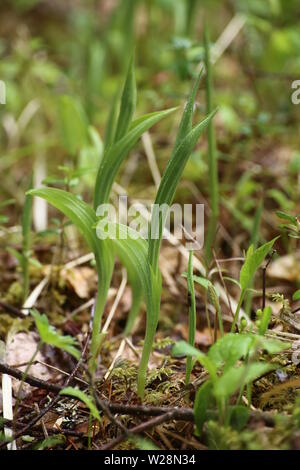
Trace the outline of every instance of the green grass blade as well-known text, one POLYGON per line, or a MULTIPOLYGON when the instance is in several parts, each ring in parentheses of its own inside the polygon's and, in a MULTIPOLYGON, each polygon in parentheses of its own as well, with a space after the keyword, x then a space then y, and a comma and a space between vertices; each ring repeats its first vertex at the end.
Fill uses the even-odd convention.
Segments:
POLYGON ((186 136, 192 129, 193 116, 196 97, 203 71, 201 70, 193 86, 187 102, 185 106, 178 130, 174 147, 171 158, 175 152, 178 147, 182 142, 186 136))
POLYGON ((114 141, 115 137, 117 124, 117 120, 119 104, 120 95, 120 91, 118 90, 113 99, 108 118, 106 125, 105 134, 104 145, 106 150, 114 141))
MULTIPOLYGON (((210 121, 207 127, 208 143, 208 156, 209 180, 211 214, 205 242, 205 257, 208 264, 210 262, 212 255, 211 249, 215 238, 219 214, 219 195, 218 172, 218 163, 216 147, 216 142, 213 121, 210 121)), ((205 79, 206 87, 206 113, 211 114, 213 107, 213 85, 212 70, 210 54, 210 44, 208 27, 205 24, 204 37, 205 61, 206 75, 205 79)))
MULTIPOLYGON (((193 274, 193 254, 192 249, 189 254, 188 268, 187 277, 188 288, 189 298, 189 326, 188 341, 191 346, 194 346, 195 342, 196 324, 196 305, 194 285, 193 274)), ((192 369, 192 357, 188 356, 186 364, 186 378, 185 380, 187 386, 190 381, 190 377, 192 369)))
POLYGON ((116 132, 115 141, 120 140, 127 132, 130 126, 134 112, 135 112, 137 96, 136 84, 134 70, 134 56, 132 56, 129 65, 126 79, 121 100, 120 112, 119 115, 116 132))
MULTIPOLYGON (((253 226, 250 241, 252 245, 253 243, 254 249, 256 249, 259 239, 259 232, 261 219, 263 208, 263 200, 261 200, 255 212, 253 226)), ((248 315, 250 314, 251 306, 252 304, 253 294, 250 290, 246 295, 245 304, 245 310, 248 315)), ((252 287, 252 283, 251 282, 250 288, 252 287)))
MULTIPOLYGON (((187 161, 201 134, 216 113, 216 111, 214 111, 191 130, 177 147, 173 155, 169 161, 162 178, 156 197, 155 202, 157 210, 163 204, 171 205, 181 176, 187 161)), ((158 260, 164 225, 165 221, 160 216, 159 227, 155 226, 154 220, 158 220, 157 215, 152 220, 149 229, 155 231, 159 230, 157 238, 149 236, 149 261, 155 273, 158 269, 158 260)))
POLYGON ((173 112, 177 108, 173 108, 168 110, 152 113, 141 118, 131 126, 131 128, 127 134, 108 148, 105 152, 98 171, 95 188, 94 199, 94 207, 95 209, 101 204, 107 203, 109 198, 110 192, 118 171, 124 159, 128 153, 134 146, 142 134, 159 121, 173 112))

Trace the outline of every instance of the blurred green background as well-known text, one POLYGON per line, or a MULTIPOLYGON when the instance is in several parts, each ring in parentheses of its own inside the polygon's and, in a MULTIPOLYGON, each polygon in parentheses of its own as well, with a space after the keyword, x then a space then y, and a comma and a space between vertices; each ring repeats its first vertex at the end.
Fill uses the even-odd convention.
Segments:
MULTIPOLYGON (((53 179, 61 177, 60 165, 76 168, 97 167, 105 134, 105 127, 111 106, 121 85, 131 52, 135 48, 138 91, 137 114, 183 104, 203 57, 203 30, 205 20, 209 27, 211 39, 222 50, 214 65, 215 104, 220 108, 216 119, 222 204, 225 214, 229 211, 239 223, 233 230, 252 231, 250 220, 261 194, 265 195, 266 208, 299 212, 299 178, 300 162, 299 139, 299 106, 292 105, 291 98, 293 80, 300 79, 300 18, 299 0, 238 0, 43 0, 2 0, 0 7, 0 77, 7 85, 7 104, 0 106, 0 167, 1 175, 0 196, 2 200, 16 199, 16 211, 7 210, 10 225, 17 221, 22 210, 24 195, 32 169, 53 179), (62 113, 61 95, 73 97, 62 113), (71 143, 68 139, 68 131, 77 137, 71 143), (82 127, 82 121, 86 125, 87 133, 82 127)), ((135 152, 137 163, 129 182, 124 167, 119 180, 137 197, 151 197, 153 183, 141 145, 135 152)), ((205 142, 194 153, 185 171, 185 181, 192 182, 205 198, 209 193, 207 182, 206 147, 205 142)), ((178 119, 178 115, 171 121, 163 122, 151 132, 159 168, 163 169, 168 158, 178 119)), ((88 191, 94 176, 86 174, 75 191, 88 191)), ((204 85, 199 94, 199 112, 205 112, 204 85)), ((184 181, 179 190, 180 197, 185 195, 184 181)), ((266 214, 268 224, 275 225, 266 214)))

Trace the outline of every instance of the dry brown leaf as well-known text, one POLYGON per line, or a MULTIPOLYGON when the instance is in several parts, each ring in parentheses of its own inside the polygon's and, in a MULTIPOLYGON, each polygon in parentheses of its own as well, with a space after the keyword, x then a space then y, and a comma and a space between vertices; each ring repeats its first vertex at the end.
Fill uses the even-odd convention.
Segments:
POLYGON ((96 276, 94 270, 88 267, 78 267, 76 268, 72 268, 71 270, 63 269, 60 274, 61 278, 65 279, 69 285, 73 288, 78 297, 84 299, 88 298, 90 293, 91 289, 93 289, 95 285, 96 276))
MULTIPOLYGON (((6 353, 6 363, 11 366, 17 366, 20 364, 25 364, 29 362, 36 350, 38 342, 38 336, 33 332, 26 333, 22 332, 15 335, 11 342, 7 344, 6 353)), ((28 373, 35 377, 48 382, 52 377, 51 373, 47 367, 41 364, 37 363, 31 366, 28 373)), ((14 392, 17 392, 21 382, 13 378, 13 386, 14 392)), ((40 352, 37 353, 36 360, 45 362, 45 356, 40 352)), ((23 383, 23 392, 28 393, 32 388, 30 385, 23 383)), ((24 372, 26 368, 26 365, 17 368, 24 372)))

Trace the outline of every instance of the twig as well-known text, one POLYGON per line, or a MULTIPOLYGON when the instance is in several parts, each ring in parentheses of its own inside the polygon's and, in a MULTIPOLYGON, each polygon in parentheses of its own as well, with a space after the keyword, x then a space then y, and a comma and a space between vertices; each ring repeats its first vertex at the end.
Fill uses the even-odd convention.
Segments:
POLYGON ((23 312, 17 308, 1 300, 0 301, 0 306, 3 311, 6 311, 17 317, 22 318, 26 317, 25 316, 23 312))
POLYGON ((62 388, 59 386, 39 379, 34 377, 33 376, 28 374, 25 378, 25 380, 23 376, 24 372, 9 366, 1 362, 0 363, 0 373, 3 373, 15 378, 19 380, 22 380, 30 385, 34 387, 41 388, 49 391, 50 392, 59 393, 62 388))
MULTIPOLYGON (((174 410, 161 415, 156 417, 148 421, 138 425, 130 429, 129 431, 131 435, 134 434, 141 433, 153 428, 154 427, 174 419, 174 415, 175 411, 174 410)), ((123 434, 116 438, 100 448, 100 450, 107 450, 112 448, 121 443, 129 435, 123 434)))
MULTIPOLYGON (((14 441, 23 435, 33 427, 48 411, 60 401, 63 397, 57 394, 46 407, 21 430, 14 434, 13 439, 14 441)), ((67 379, 64 385, 65 388, 70 384, 73 378, 77 372, 83 361, 89 342, 89 334, 82 353, 82 355, 72 372, 67 379)), ((0 449, 4 447, 6 444, 5 442, 0 445, 0 449)), ((21 375, 22 377, 22 372, 21 375)))

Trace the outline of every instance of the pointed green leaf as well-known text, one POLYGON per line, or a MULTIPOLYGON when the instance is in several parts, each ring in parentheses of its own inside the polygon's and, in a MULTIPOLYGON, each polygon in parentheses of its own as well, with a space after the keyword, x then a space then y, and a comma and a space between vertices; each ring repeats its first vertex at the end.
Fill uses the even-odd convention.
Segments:
POLYGON ((194 408, 195 422, 197 430, 197 434, 201 436, 203 428, 204 423, 207 417, 207 410, 212 397, 212 384, 210 380, 209 380, 202 384, 197 391, 194 404, 194 408))
POLYGON ((80 357, 80 352, 76 348, 77 342, 73 337, 69 336, 60 335, 49 323, 47 316, 44 314, 41 315, 37 310, 31 310, 31 314, 34 318, 40 337, 43 343, 53 346, 66 351, 77 359, 81 358, 80 357))
POLYGON ((156 196, 154 209, 149 227, 150 234, 149 239, 149 259, 155 273, 158 267, 158 259, 162 236, 167 214, 158 213, 162 204, 171 205, 181 176, 187 161, 199 138, 205 128, 215 114, 215 111, 200 123, 193 128, 176 148, 165 170, 156 196), (159 236, 151 236, 151 233, 157 234, 159 236))
POLYGON ((259 362, 242 365, 236 368, 231 367, 220 377, 219 377, 214 386, 213 393, 217 400, 230 398, 229 397, 242 387, 252 382, 260 377, 266 373, 276 368, 276 366, 267 363, 259 362))
POLYGON ((254 249, 253 245, 250 246, 247 252, 245 261, 242 267, 240 274, 240 282, 242 290, 246 290, 250 286, 256 271, 272 248, 274 244, 278 237, 277 237, 272 240, 266 243, 255 250, 254 249))
POLYGON ((101 420, 98 409, 95 405, 93 400, 87 394, 80 390, 72 387, 67 387, 60 391, 59 395, 64 395, 71 396, 76 398, 87 405, 93 417, 99 421, 101 420))
POLYGON ((125 135, 128 130, 130 126, 133 115, 135 111, 137 95, 135 78, 134 69, 134 58, 132 55, 129 65, 126 79, 121 100, 121 103, 119 115, 116 132, 115 141, 119 140, 125 135))
POLYGON ((112 186, 121 165, 128 153, 134 146, 142 134, 163 118, 171 114, 176 108, 171 109, 159 112, 154 112, 139 119, 137 123, 133 123, 127 134, 118 141, 107 148, 102 159, 98 172, 96 182, 94 196, 94 206, 95 210, 100 205, 108 202, 112 186))

